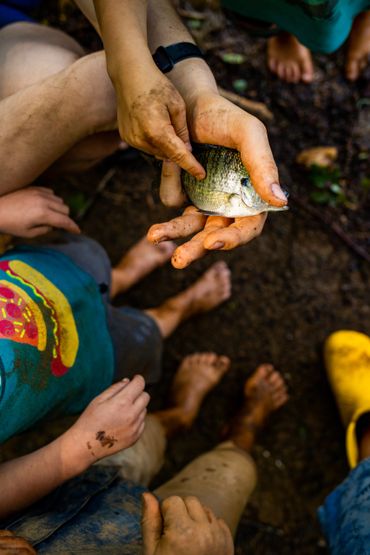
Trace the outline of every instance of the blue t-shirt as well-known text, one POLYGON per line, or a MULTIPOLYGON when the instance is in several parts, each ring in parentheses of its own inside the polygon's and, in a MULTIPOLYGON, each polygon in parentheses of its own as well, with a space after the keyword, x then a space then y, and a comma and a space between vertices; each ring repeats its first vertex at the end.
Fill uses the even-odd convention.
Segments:
POLYGON ((6 253, 0 257, 0 443, 28 428, 47 416, 70 414, 81 412, 91 400, 113 382, 114 362, 112 342, 108 331, 105 310, 97 284, 91 276, 78 267, 65 255, 47 248, 21 247, 6 253))
POLYGON ((34 22, 32 16, 37 9, 41 5, 41 0, 6 0, 4 1, 0 1, 0 28, 12 23, 19 22, 34 22))

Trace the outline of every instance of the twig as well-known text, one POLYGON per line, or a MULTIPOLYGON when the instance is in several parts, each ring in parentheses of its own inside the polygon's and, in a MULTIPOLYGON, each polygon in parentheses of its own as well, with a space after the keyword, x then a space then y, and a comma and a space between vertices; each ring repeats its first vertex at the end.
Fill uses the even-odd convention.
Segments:
POLYGON ((250 100, 243 97, 235 93, 219 87, 219 92, 223 97, 237 105, 241 108, 247 111, 255 114, 263 119, 270 121, 273 120, 274 116, 264 103, 250 100))
POLYGON ((350 236, 335 222, 326 217, 326 215, 316 210, 310 205, 304 202, 294 194, 290 193, 289 200, 291 200, 308 213, 312 216, 319 220, 333 231, 346 245, 360 257, 370 263, 370 254, 364 249, 352 240, 350 236))
POLYGON ((81 208, 76 216, 75 220, 79 222, 85 217, 88 212, 92 207, 98 198, 105 189, 107 185, 112 178, 116 172, 116 168, 110 168, 106 173, 100 181, 97 187, 94 192, 90 197, 82 208, 81 208))

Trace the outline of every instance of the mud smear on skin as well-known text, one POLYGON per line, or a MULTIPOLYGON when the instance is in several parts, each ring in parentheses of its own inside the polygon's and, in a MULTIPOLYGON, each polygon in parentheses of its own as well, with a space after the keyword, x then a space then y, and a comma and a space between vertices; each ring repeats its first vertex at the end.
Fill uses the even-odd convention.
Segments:
POLYGON ((106 435, 105 431, 98 431, 96 434, 96 440, 100 442, 101 446, 104 447, 112 448, 113 446, 118 440, 112 436, 106 435))

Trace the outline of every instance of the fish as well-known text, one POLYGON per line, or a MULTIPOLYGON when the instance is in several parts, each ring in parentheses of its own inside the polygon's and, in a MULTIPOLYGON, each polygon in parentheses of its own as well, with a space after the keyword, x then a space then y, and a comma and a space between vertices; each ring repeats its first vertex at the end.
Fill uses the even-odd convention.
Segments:
POLYGON ((288 206, 278 207, 269 204, 262 199, 255 190, 251 182, 250 177, 242 162, 239 152, 233 149, 214 145, 196 144, 193 147, 193 154, 206 170, 206 176, 203 180, 199 180, 183 170, 181 175, 182 185, 188 197, 198 211, 206 215, 215 215, 233 218, 256 215, 268 211, 278 211, 287 210, 288 206))

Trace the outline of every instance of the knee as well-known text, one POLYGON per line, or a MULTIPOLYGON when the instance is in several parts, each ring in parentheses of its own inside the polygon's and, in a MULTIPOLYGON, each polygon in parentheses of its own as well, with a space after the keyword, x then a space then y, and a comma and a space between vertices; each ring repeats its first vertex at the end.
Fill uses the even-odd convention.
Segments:
POLYGON ((83 50, 76 41, 61 31, 38 24, 26 23, 14 23, 0 30, 0 63, 2 70, 0 76, 0 96, 4 98, 16 92, 66 68, 72 64, 84 54, 83 50))
POLYGON ((237 476, 238 486, 241 490, 246 490, 248 496, 257 484, 257 467, 252 457, 247 453, 235 448, 227 443, 219 445, 214 451, 218 459, 218 465, 222 468, 224 481, 231 484, 235 482, 237 476))

